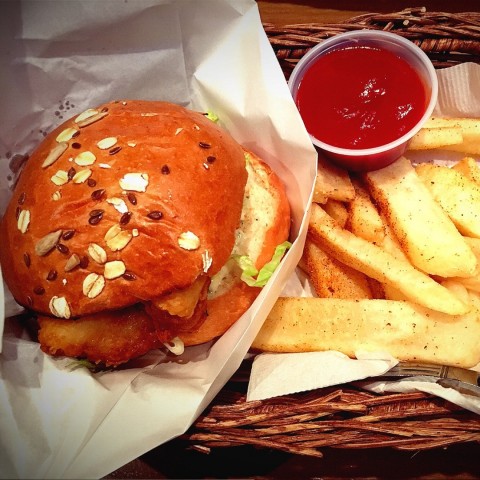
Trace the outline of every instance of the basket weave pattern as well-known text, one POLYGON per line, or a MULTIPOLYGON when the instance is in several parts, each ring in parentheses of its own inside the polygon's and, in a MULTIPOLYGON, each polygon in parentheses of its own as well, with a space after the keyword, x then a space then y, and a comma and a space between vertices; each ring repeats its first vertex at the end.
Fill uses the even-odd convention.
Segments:
MULTIPOLYGON (((460 443, 480 442, 480 416, 463 409, 444 400, 424 393, 389 394, 381 395, 366 392, 352 384, 299 393, 261 401, 246 402, 245 388, 249 370, 242 367, 193 426, 183 437, 195 449, 207 453, 214 447, 228 447, 246 445, 279 450, 294 454, 322 457, 322 448, 367 449, 389 447, 402 450, 417 450, 437 448, 460 443), (243 374, 243 381, 238 381, 243 374)), ((442 68, 465 62, 480 63, 480 12, 457 13, 428 12, 423 8, 410 8, 397 13, 387 14, 372 13, 358 16, 337 24, 310 23, 281 26, 263 24, 267 35, 287 80, 297 62, 314 46, 323 40, 337 34, 353 30, 368 29, 392 31, 414 42, 429 56, 436 68, 442 68)))
POLYGON ((427 12, 424 8, 420 7, 387 14, 371 13, 355 17, 340 23, 330 24, 313 23, 278 26, 270 24, 264 24, 264 28, 285 75, 287 79, 298 61, 314 46, 326 39, 334 35, 350 31, 366 29, 390 31, 410 40, 421 48, 429 57, 436 68, 442 68, 465 62, 471 62, 480 63, 480 13, 474 12, 451 13, 439 12, 427 12))
POLYGON ((459 443, 480 442, 480 416, 454 405, 447 401, 421 392, 399 393, 380 395, 364 391, 352 384, 331 387, 259 401, 246 401, 246 395, 237 388, 239 384, 234 381, 228 383, 211 405, 184 436, 191 447, 207 454, 212 448, 247 445, 284 451, 292 454, 322 457, 322 449, 327 447, 345 449, 368 449, 389 447, 400 450, 422 450, 443 447, 459 443))

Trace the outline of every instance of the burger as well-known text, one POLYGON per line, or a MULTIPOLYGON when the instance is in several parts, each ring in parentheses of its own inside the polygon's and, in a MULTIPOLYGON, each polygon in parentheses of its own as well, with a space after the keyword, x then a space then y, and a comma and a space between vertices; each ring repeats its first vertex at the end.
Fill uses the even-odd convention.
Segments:
POLYGON ((111 102, 85 111, 54 129, 31 155, 18 180, 0 225, 0 261, 5 281, 14 298, 36 319, 41 349, 49 355, 82 358, 99 365, 116 366, 155 349, 166 347, 179 354, 185 346, 208 342, 222 335, 251 305, 289 244, 290 209, 283 184, 271 168, 256 155, 239 144, 208 115, 167 102, 128 100, 111 102))

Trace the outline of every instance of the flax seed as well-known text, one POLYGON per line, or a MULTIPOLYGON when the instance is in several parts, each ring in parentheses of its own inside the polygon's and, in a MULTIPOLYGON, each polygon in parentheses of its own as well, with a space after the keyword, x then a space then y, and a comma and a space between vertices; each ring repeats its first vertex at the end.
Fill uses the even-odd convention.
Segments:
POLYGON ((59 243, 56 246, 57 250, 61 253, 66 255, 67 254, 69 253, 69 249, 66 245, 59 243))
POLYGON ((132 205, 137 205, 137 199, 134 193, 130 192, 127 195, 128 200, 129 200, 132 205))
POLYGON ((96 201, 98 201, 102 199, 105 193, 105 189, 98 189, 94 191, 93 191, 91 195, 91 198, 96 201))
POLYGON ((71 239, 75 234, 75 230, 73 229, 69 230, 68 230, 63 233, 61 238, 66 241, 71 239))
POLYGON ((137 279, 136 275, 132 272, 127 270, 122 276, 125 280, 132 281, 136 280, 137 279))
POLYGON ((162 212, 158 211, 153 211, 149 213, 146 216, 152 220, 160 220, 163 216, 162 212))
POLYGON ((53 281, 57 278, 58 274, 58 272, 54 269, 53 269, 49 271, 46 278, 47 281, 53 281))
POLYGON ((119 223, 122 225, 124 225, 128 224, 131 218, 132 214, 131 212, 127 212, 123 213, 120 219, 119 223))

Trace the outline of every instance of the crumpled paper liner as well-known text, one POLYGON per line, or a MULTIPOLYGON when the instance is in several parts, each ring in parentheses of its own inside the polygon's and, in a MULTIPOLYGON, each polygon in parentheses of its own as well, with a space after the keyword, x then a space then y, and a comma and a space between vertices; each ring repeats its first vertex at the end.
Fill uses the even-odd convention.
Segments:
MULTIPOLYGON (((306 233, 306 210, 310 203, 316 169, 316 155, 293 102, 280 67, 262 27, 256 3, 252 0, 230 0, 219 2, 208 0, 138 0, 134 2, 102 1, 9 1, 0 6, 0 58, 4 67, 0 80, 2 95, 0 150, 0 213, 4 210, 21 161, 53 126, 75 114, 108 100, 136 98, 167 100, 202 111, 212 110, 219 116, 221 124, 242 144, 264 158, 284 181, 292 210, 292 247, 249 311, 219 341, 189 349, 179 358, 157 350, 117 370, 91 374, 87 369, 71 367, 71 360, 46 356, 17 321, 6 320, 0 364, 0 478, 100 478, 153 448, 185 432, 240 365, 262 323, 295 268, 302 251, 306 233)), ((19 310, 6 290, 4 299, 0 290, 0 304, 8 316, 19 310)))
MULTIPOLYGON (((382 375, 396 364, 396 360, 381 353, 358 353, 356 359, 349 359, 338 352, 314 352, 285 354, 263 353, 258 355, 253 362, 247 396, 247 400, 260 400, 276 396, 351 382, 382 375)), ((449 117, 480 117, 480 64, 466 63, 449 68, 437 71, 439 83, 439 95, 434 115, 449 117)), ((439 396, 476 413, 480 413, 480 397, 473 397, 422 379, 416 381, 410 380, 395 381, 366 381, 362 384, 364 388, 384 392, 405 392, 417 390, 439 396)), ((296 273, 291 277, 281 296, 316 296, 303 273, 298 268, 296 273)), ((436 152, 408 152, 407 156, 412 160, 425 159, 441 162, 458 161, 466 155, 460 153, 434 151, 436 152)))

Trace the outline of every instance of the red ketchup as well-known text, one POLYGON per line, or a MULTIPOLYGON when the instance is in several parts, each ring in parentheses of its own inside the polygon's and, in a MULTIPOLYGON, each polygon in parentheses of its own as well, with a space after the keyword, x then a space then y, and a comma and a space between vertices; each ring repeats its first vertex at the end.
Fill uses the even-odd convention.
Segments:
POLYGON ((327 144, 346 149, 366 149, 380 146, 391 142, 401 137, 415 126, 424 114, 428 101, 427 89, 422 80, 408 62, 389 51, 374 47, 362 46, 354 46, 332 51, 319 57, 305 73, 297 92, 296 103, 307 130, 312 136, 327 144))

